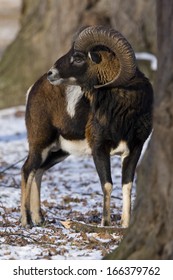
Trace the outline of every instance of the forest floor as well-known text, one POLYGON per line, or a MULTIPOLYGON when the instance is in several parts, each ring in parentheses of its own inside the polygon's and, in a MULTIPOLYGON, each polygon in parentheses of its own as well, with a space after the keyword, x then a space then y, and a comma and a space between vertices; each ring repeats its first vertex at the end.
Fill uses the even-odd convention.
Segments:
MULTIPOLYGON (((20 175, 21 167, 27 154, 28 147, 24 119, 24 106, 6 109, 0 111, 0 211, 0 259, 63 259, 100 259, 105 255, 118 246, 123 237, 123 232, 115 229, 120 229, 120 220, 122 204, 121 179, 121 162, 119 157, 112 157, 112 171, 114 186, 111 201, 111 212, 112 224, 115 228, 114 233, 105 230, 98 232, 94 229, 93 232, 91 226, 99 226, 101 221, 102 207, 102 200, 103 196, 98 177, 91 157, 80 158, 71 156, 64 161, 47 171, 43 177, 41 194, 42 208, 46 221, 45 225, 41 227, 36 227, 29 229, 22 228, 20 224, 20 198, 21 194, 20 187, 21 178, 20 175), (69 226, 67 221, 75 222, 75 226, 69 226), (78 229, 81 224, 87 227, 78 229)), ((133 202, 135 197, 135 189, 133 189, 132 194, 133 202)))

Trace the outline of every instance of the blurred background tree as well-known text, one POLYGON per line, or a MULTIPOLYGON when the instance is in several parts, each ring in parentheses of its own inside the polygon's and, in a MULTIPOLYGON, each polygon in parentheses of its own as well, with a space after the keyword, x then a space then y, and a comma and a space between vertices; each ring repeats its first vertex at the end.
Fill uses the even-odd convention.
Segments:
MULTIPOLYGON (((156 31, 155 18, 156 0, 149 0, 145 1, 141 0, 82 0, 38 0, 34 1, 30 0, 22 0, 21 5, 20 26, 20 30, 15 40, 9 45, 4 53, 0 62, 0 108, 18 105, 25 103, 25 95, 27 90, 43 73, 47 71, 56 60, 69 49, 73 35, 79 27, 85 25, 100 24, 112 26, 124 34, 128 39, 136 51, 146 51, 156 54, 156 31)), ((146 73, 149 75, 152 73, 146 73)))

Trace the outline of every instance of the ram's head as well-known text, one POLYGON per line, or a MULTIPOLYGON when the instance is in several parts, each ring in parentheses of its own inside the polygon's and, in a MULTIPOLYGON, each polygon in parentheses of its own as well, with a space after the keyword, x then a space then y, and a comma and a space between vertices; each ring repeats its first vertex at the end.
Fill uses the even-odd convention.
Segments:
POLYGON ((105 87, 112 87, 124 85, 135 75, 136 69, 136 63, 134 51, 129 43, 122 34, 115 30, 104 26, 95 26, 91 27, 88 27, 79 32, 75 37, 72 47, 69 52, 55 62, 54 66, 48 71, 48 78, 51 83, 55 85, 62 83, 73 84, 77 84, 85 88, 89 89, 105 87))

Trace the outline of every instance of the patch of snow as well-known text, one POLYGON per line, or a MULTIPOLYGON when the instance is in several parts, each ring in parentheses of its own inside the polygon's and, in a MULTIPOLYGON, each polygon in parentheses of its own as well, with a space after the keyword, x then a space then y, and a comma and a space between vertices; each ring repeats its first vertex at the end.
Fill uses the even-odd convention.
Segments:
POLYGON ((20 246, 2 245, 1 244, 0 257, 1 260, 6 259, 14 260, 21 259, 37 259, 37 256, 41 254, 42 250, 42 249, 34 245, 27 245, 22 247, 20 246))
POLYGON ((136 59, 141 60, 151 61, 149 62, 151 63, 150 66, 153 71, 156 71, 158 66, 158 64, 156 56, 152 54, 145 52, 138 52, 140 53, 135 53, 136 59))

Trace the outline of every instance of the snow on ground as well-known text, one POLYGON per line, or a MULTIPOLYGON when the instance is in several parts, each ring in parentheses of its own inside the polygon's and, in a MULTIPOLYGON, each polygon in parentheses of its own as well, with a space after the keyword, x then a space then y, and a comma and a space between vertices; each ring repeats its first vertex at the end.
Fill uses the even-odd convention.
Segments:
MULTIPOLYGON (((71 156, 64 161, 47 171, 43 177, 41 197, 43 212, 46 218, 46 224, 42 227, 35 227, 31 229, 26 229, 22 228, 19 221, 20 217, 20 171, 28 150, 24 120, 24 106, 7 109, 0 111, 0 212, 0 259, 100 259, 106 254, 115 248, 122 239, 122 235, 108 234, 100 234, 84 232, 76 232, 72 229, 68 229, 63 227, 60 221, 72 220, 92 225, 99 225, 101 220, 102 206, 102 192, 92 159, 91 157, 78 158, 71 156)), ((120 219, 122 203, 121 182, 121 163, 119 157, 112 157, 112 171, 114 186, 112 194, 111 205, 112 220, 114 226, 118 224, 120 219)), ((134 188, 132 194, 134 201, 135 193, 134 188)))

